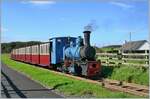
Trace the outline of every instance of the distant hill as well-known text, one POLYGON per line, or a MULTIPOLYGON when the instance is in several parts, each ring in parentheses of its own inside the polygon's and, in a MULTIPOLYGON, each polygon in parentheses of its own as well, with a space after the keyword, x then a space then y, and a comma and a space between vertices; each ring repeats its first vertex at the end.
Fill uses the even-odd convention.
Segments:
POLYGON ((109 46, 104 46, 100 48, 96 48, 96 52, 116 52, 123 46, 121 45, 107 45, 109 46))
POLYGON ((101 47, 103 48, 119 48, 123 46, 121 45, 110 45, 106 46, 101 47))
POLYGON ((23 47, 28 46, 34 45, 42 43, 43 43, 45 42, 35 41, 21 42, 17 41, 17 42, 3 43, 1 43, 1 52, 4 53, 10 53, 12 49, 23 47))

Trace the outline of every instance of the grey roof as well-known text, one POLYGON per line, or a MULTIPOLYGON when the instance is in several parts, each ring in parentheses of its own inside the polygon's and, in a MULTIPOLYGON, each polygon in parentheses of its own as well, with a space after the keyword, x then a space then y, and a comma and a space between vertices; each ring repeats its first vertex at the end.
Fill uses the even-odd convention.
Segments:
POLYGON ((148 41, 144 40, 141 40, 139 41, 134 41, 128 42, 122 45, 121 51, 122 50, 126 51, 125 50, 127 51, 128 50, 137 50, 146 42, 148 41))

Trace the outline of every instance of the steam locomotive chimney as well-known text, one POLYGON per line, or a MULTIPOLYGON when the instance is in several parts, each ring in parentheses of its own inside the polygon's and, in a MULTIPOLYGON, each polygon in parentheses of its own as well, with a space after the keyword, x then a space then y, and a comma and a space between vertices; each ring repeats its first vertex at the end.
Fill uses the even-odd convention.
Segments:
POLYGON ((84 34, 84 40, 85 46, 90 46, 90 35, 91 31, 85 31, 83 32, 84 34))

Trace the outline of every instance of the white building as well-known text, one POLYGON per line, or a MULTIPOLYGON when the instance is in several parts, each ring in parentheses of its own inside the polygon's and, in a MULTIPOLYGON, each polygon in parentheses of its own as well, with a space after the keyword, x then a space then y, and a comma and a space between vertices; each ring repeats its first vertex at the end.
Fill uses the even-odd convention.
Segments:
POLYGON ((123 44, 121 49, 123 52, 126 51, 146 51, 150 49, 150 45, 148 41, 146 40, 141 40, 139 41, 135 41, 127 42, 124 44, 123 44))

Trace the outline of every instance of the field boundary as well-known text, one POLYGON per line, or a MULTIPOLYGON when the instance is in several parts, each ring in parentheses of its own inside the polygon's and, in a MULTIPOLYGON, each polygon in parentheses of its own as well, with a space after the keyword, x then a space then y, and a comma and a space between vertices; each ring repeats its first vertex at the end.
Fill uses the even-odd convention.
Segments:
POLYGON ((145 67, 149 67, 149 54, 146 50, 145 53, 118 53, 120 52, 112 53, 96 53, 96 55, 97 59, 101 60, 102 65, 109 66, 122 66, 120 65, 129 66, 136 66, 145 67))

